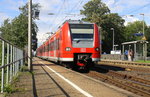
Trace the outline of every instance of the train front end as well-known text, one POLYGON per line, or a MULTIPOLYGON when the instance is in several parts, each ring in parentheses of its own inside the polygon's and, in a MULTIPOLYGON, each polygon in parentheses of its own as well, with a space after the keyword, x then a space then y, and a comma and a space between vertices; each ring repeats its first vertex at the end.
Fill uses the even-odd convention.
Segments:
POLYGON ((100 59, 100 36, 97 25, 92 23, 87 23, 79 21, 73 22, 71 21, 65 24, 69 26, 65 28, 69 28, 66 35, 65 34, 66 39, 65 39, 67 43, 65 43, 65 52, 68 58, 72 58, 73 62, 73 67, 77 68, 78 69, 85 69, 90 70, 88 69, 94 65, 94 62, 98 62, 100 59), (68 39, 67 37, 68 35, 68 39))

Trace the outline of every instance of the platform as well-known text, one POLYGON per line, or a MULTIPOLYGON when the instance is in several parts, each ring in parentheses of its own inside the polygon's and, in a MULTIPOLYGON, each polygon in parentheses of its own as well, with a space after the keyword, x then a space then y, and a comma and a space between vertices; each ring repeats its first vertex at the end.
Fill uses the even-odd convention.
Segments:
POLYGON ((140 97, 132 93, 116 87, 94 79, 86 76, 80 73, 78 73, 69 69, 67 69, 58 65, 56 65, 53 63, 39 59, 40 58, 34 58, 33 65, 33 73, 25 74, 24 73, 21 77, 20 75, 19 81, 17 85, 20 89, 23 89, 17 92, 10 95, 10 97, 53 97, 51 96, 60 97, 103 97, 140 97))

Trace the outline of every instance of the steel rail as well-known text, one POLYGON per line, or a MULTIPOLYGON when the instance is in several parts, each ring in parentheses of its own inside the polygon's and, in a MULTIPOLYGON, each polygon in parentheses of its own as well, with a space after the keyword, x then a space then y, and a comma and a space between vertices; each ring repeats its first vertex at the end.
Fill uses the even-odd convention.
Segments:
POLYGON ((108 73, 107 74, 115 77, 119 77, 123 79, 128 79, 138 82, 145 84, 150 85, 150 80, 142 79, 144 78, 137 77, 127 74, 125 74, 113 71, 114 70, 109 70, 105 68, 99 67, 99 65, 97 65, 94 67, 102 69, 106 71, 108 71, 108 73))
POLYGON ((146 66, 150 66, 150 63, 143 63, 133 62, 121 61, 112 61, 102 60, 98 63, 109 63, 118 64, 122 64, 133 65, 146 66))
POLYGON ((108 82, 122 88, 130 91, 139 95, 146 97, 150 97, 150 93, 148 92, 134 87, 129 84, 122 83, 124 82, 120 80, 119 80, 114 77, 113 77, 106 75, 95 72, 89 72, 93 75, 91 76, 98 79, 102 78, 100 79, 104 82, 108 82))
POLYGON ((109 70, 110 75, 112 76, 112 74, 122 77, 124 79, 128 79, 139 82, 145 84, 150 85, 150 80, 148 80, 137 77, 130 75, 120 73, 112 71, 113 70, 109 70))
POLYGON ((149 80, 147 80, 135 77, 129 75, 121 74, 116 72, 110 71, 111 72, 107 73, 108 75, 113 77, 114 78, 119 78, 116 76, 120 75, 118 76, 122 78, 120 79, 122 82, 127 84, 128 86, 129 84, 137 88, 141 88, 139 89, 147 91, 149 92, 150 90, 150 86, 149 82, 148 84, 149 80), (138 80, 134 80, 134 78, 136 79, 140 79, 138 80), (144 80, 144 82, 142 81, 140 80, 144 80))
POLYGON ((109 63, 105 62, 100 62, 96 65, 101 65, 114 66, 120 67, 126 69, 131 69, 133 71, 134 70, 135 71, 139 71, 150 72, 150 70, 149 66, 142 66, 142 69, 141 66, 135 65, 121 64, 118 63, 118 64, 109 63))

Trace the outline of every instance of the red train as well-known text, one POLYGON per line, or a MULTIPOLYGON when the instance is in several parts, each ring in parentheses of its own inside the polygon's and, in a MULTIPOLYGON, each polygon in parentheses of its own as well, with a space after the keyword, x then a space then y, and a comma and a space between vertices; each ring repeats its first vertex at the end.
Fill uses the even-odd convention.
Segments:
POLYGON ((56 33, 55 33, 45 42, 38 48, 37 49, 37 56, 42 58, 57 62, 71 68, 80 69, 89 70, 90 67, 94 65, 94 62, 96 62, 100 60, 100 35, 98 30, 98 26, 96 24, 90 23, 85 22, 76 20, 68 20, 63 23, 63 24, 56 33))

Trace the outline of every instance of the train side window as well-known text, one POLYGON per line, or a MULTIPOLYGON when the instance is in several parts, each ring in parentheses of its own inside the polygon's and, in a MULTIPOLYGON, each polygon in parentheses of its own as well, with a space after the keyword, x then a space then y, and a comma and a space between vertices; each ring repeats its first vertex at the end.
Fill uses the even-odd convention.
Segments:
POLYGON ((45 47, 44 45, 43 51, 45 52, 45 47))
POLYGON ((54 44, 53 46, 54 42, 54 40, 51 44, 51 50, 54 50, 54 44))
POLYGON ((48 45, 48 49, 50 52, 50 42, 48 45))
POLYGON ((46 52, 48 52, 48 45, 46 45, 46 52))
POLYGON ((51 52, 51 42, 49 45, 49 49, 51 52))

